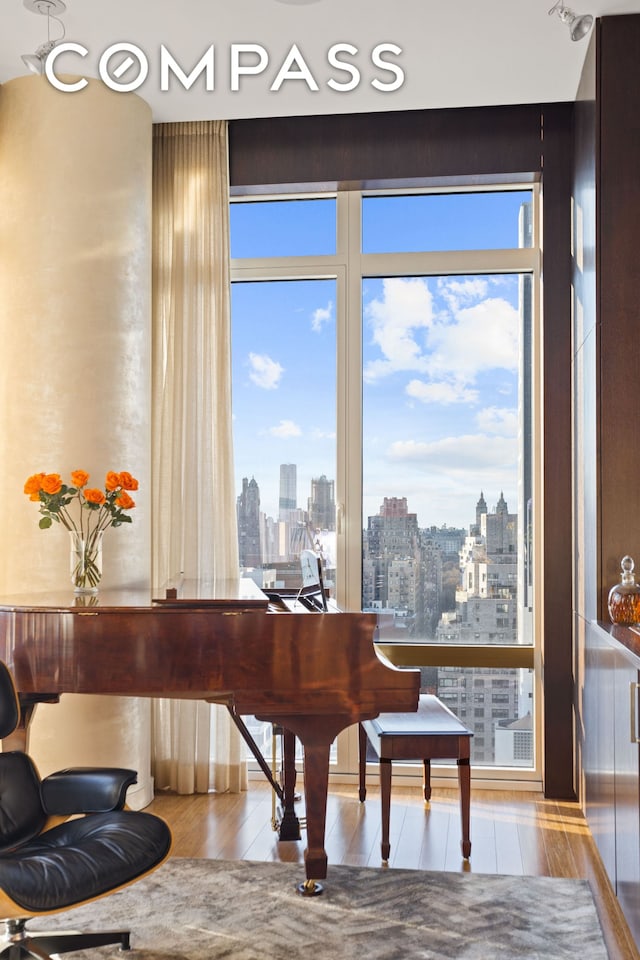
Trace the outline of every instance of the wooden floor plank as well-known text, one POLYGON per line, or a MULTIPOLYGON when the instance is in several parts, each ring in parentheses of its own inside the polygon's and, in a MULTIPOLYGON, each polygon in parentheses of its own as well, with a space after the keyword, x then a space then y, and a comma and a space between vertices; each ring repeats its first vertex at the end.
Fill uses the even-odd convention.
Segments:
POLYGON ((556 803, 549 801, 537 803, 538 818, 552 875, 561 877, 578 878, 578 871, 569 838, 562 819, 562 815, 556 803))
POLYGON ((523 864, 518 826, 513 818, 509 817, 504 820, 498 820, 495 827, 496 833, 496 872, 505 875, 523 875, 523 864))
MULTIPOLYGON (((425 823, 428 815, 421 806, 403 803, 392 805, 390 817, 390 842, 391 846, 389 864, 396 867, 401 866, 408 869, 418 869, 425 823)), ((374 800, 378 814, 380 818, 380 804, 374 800)), ((381 863, 381 850, 379 846, 378 851, 378 862, 381 863)))

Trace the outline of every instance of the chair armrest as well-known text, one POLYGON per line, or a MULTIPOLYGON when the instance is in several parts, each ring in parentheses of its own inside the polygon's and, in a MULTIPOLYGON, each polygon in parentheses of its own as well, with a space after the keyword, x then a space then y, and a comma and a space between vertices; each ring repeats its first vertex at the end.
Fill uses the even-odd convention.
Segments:
POLYGON ((137 771, 121 768, 79 767, 58 771, 43 779, 41 786, 43 807, 48 815, 66 815, 105 812, 123 808, 128 787, 137 781, 137 771))

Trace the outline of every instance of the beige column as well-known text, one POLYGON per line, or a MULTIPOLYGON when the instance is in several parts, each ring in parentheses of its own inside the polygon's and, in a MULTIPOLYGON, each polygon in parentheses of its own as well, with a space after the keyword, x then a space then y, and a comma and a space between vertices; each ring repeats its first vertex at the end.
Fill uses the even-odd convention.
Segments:
MULTIPOLYGON (((35 472, 59 472, 65 480, 73 469, 88 470, 94 485, 102 488, 107 470, 128 471, 140 480, 132 524, 106 531, 103 586, 150 586, 150 283, 151 111, 138 96, 113 92, 96 80, 78 94, 56 91, 43 76, 26 76, 0 85, 0 531, 0 594, 68 589, 68 534, 60 527, 38 530, 38 511, 21 492, 26 478, 35 472)), ((58 706, 38 707, 32 728, 30 748, 43 774, 61 765, 111 763, 137 767, 139 774, 136 807, 150 800, 148 703, 136 700, 69 696, 58 706)))

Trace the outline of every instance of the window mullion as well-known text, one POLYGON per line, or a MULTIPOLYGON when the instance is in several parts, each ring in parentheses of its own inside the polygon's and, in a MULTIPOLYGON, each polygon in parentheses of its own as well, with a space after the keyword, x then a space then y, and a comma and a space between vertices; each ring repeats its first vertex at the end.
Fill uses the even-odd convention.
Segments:
POLYGON ((380 276, 421 276, 486 274, 497 273, 515 273, 534 272, 538 266, 538 252, 530 247, 506 250, 496 250, 371 254, 362 255, 362 275, 371 277, 380 276))
MULTIPOLYGON (((342 288, 344 297, 343 308, 337 310, 338 376, 338 502, 337 547, 338 569, 338 603, 345 609, 361 609, 361 563, 352 559, 361 556, 362 502, 362 375, 361 352, 361 230, 360 193, 350 191, 339 194, 337 207, 338 229, 338 251, 344 254, 346 263, 344 284, 342 288)), ((339 299, 341 287, 339 282, 338 291, 339 299)))

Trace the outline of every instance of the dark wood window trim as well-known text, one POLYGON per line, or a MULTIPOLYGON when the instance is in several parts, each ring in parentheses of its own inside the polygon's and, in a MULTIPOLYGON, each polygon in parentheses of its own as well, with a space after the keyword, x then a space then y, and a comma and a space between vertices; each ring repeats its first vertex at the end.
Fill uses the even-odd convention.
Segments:
POLYGON ((230 179, 232 194, 261 193, 283 187, 373 189, 396 185, 415 186, 454 183, 480 184, 498 178, 504 182, 540 179, 543 192, 543 343, 544 407, 543 442, 545 499, 543 523, 544 551, 544 636, 542 641, 544 701, 544 782, 546 797, 574 799, 574 775, 572 621, 571 402, 571 185, 573 138, 573 104, 559 103, 439 110, 231 121, 229 125, 230 179))

